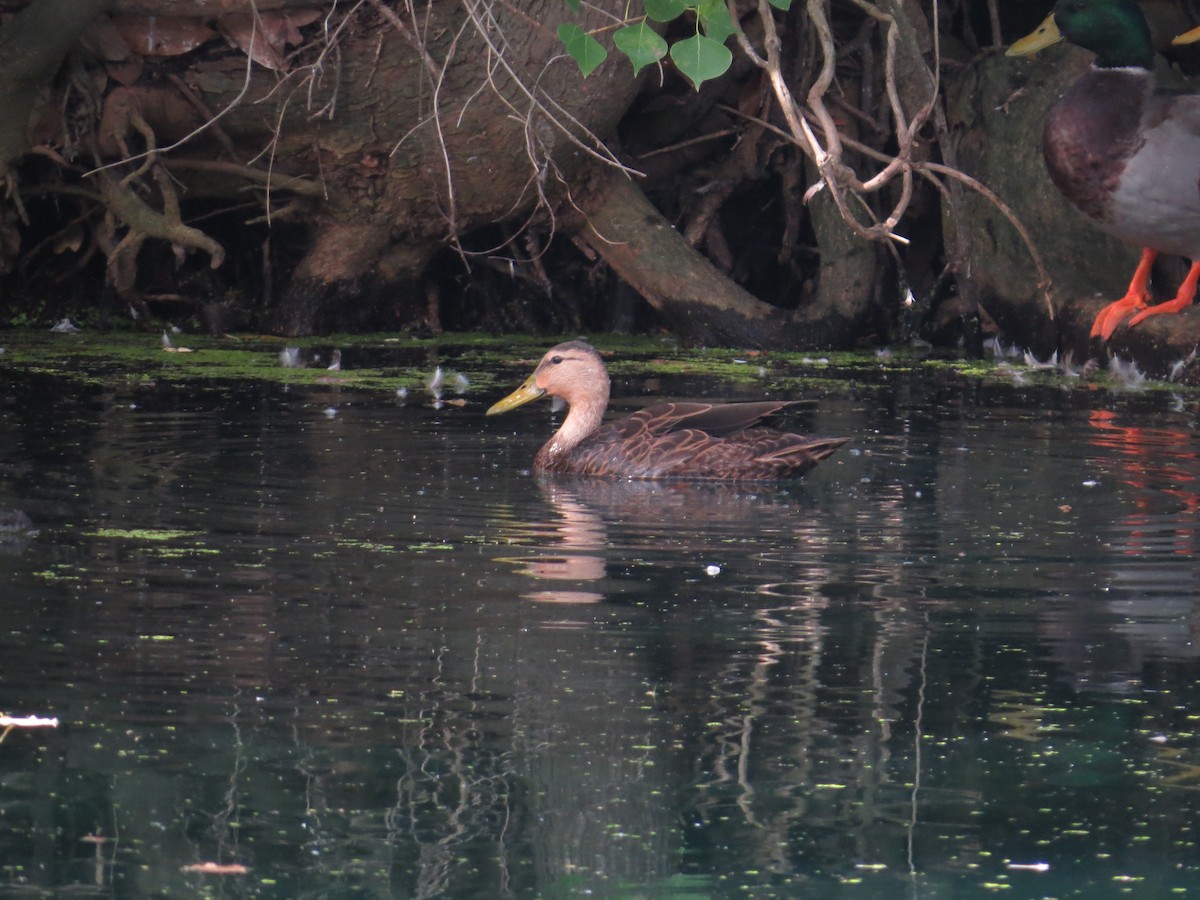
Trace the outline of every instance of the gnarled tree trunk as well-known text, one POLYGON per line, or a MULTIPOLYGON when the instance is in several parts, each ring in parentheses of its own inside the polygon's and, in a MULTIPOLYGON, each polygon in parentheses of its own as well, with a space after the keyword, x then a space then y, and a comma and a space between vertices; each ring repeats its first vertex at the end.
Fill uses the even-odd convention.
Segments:
POLYGON ((582 239, 658 311, 674 332, 692 343, 702 344, 801 349, 845 346, 852 342, 870 306, 875 247, 853 235, 833 207, 820 196, 814 201, 817 234, 821 247, 821 282, 827 286, 816 301, 788 310, 757 299, 721 273, 688 244, 628 177, 609 168, 598 172, 573 224, 582 239))

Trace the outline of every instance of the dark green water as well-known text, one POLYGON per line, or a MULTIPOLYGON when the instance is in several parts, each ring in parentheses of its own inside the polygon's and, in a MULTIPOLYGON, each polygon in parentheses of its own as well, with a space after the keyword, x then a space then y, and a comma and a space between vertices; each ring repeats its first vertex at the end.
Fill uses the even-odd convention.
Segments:
POLYGON ((853 443, 798 485, 739 488, 538 480, 523 470, 552 424, 545 406, 485 420, 486 396, 439 410, 386 396, 256 385, 83 387, 22 375, 0 387, 0 508, 23 508, 40 533, 0 542, 0 713, 60 717, 59 729, 12 731, 0 745, 0 896, 449 897, 1155 898, 1200 895, 1200 458, 1194 397, 1175 412, 1167 395, 956 386, 913 375, 829 393, 800 425, 813 432, 855 435, 853 443), (245 865, 246 874, 218 876, 184 871, 204 861, 245 865))

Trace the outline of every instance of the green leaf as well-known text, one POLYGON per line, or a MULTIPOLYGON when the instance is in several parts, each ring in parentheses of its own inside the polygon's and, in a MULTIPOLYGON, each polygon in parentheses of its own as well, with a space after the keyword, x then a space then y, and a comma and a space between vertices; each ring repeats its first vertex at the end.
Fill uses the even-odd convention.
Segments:
POLYGON ((558 26, 557 33, 568 53, 576 62, 584 78, 589 75, 607 58, 607 53, 599 42, 580 27, 572 23, 565 23, 558 26))
POLYGON ((727 38, 736 32, 736 27, 729 13, 726 3, 721 0, 704 0, 697 8, 698 17, 703 25, 705 34, 710 38, 720 43, 724 43, 727 38))
POLYGON ((629 58, 634 68, 635 77, 646 65, 654 64, 666 56, 668 50, 666 41, 643 21, 635 25, 623 27, 613 34, 613 44, 629 58))
POLYGON ((581 0, 566 0, 566 1, 573 11, 577 13, 580 11, 581 5, 581 0))
POLYGON ((668 22, 677 18, 690 8, 686 0, 644 0, 643 4, 647 15, 651 20, 659 22, 668 22))
POLYGON ((791 5, 791 0, 768 0, 770 5, 785 12, 789 10, 791 5))
POLYGON ((670 55, 677 68, 691 81, 698 92, 702 82, 719 77, 729 69, 732 61, 732 54, 723 44, 702 35, 680 41, 671 46, 670 55))

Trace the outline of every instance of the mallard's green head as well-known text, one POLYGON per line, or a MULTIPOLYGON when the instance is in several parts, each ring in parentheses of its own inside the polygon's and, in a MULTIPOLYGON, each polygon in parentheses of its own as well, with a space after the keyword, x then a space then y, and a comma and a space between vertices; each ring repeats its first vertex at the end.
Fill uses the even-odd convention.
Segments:
POLYGON ((1150 30, 1144 15, 1134 0, 1058 0, 1054 8, 1053 16, 1059 30, 1067 41, 1091 51, 1097 55, 1096 65, 1104 68, 1123 67, 1138 67, 1153 70, 1153 45, 1150 30))

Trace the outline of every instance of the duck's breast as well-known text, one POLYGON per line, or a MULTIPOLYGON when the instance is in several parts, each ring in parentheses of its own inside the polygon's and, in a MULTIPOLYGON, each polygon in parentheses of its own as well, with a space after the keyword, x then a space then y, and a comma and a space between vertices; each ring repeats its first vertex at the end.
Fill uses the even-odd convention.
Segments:
POLYGON ((1127 163, 1112 198, 1110 233, 1127 241, 1193 259, 1200 258, 1200 97, 1194 95, 1156 96, 1146 118, 1142 143, 1127 163))
POLYGON ((1147 101, 1154 85, 1150 73, 1135 69, 1104 70, 1092 68, 1077 81, 1047 115, 1043 137, 1044 158, 1051 178, 1067 200, 1103 228, 1112 224, 1114 215, 1113 198, 1131 158, 1135 157, 1141 142, 1140 133, 1147 101))

